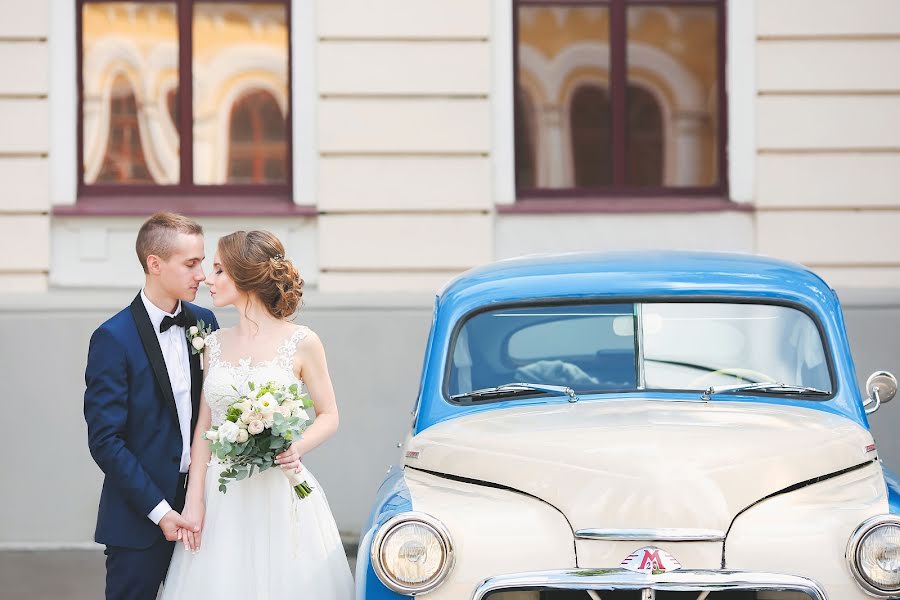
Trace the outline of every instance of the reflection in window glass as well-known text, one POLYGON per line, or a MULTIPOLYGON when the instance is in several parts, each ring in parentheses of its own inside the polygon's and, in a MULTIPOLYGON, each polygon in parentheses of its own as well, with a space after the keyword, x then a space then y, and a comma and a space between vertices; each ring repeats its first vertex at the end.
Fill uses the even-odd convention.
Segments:
POLYGON ((627 176, 629 184, 649 186, 663 186, 663 181, 663 128, 661 108, 655 97, 648 91, 638 86, 628 86, 627 96, 628 118, 627 176))
POLYGON ((576 187, 594 187, 612 184, 611 127, 611 117, 609 97, 606 89, 589 85, 579 88, 575 93, 570 111, 571 123, 572 154, 574 162, 575 180, 576 187))
POLYGON ((818 329, 808 315, 791 307, 748 304, 671 303, 671 304, 643 304, 643 343, 646 384, 648 388, 701 389, 714 385, 734 385, 767 381, 814 387, 829 392, 831 387, 824 350, 818 329))
POLYGON ((286 9, 283 4, 202 2, 194 5, 193 38, 194 182, 198 184, 246 183, 285 183, 287 179, 287 118, 289 102, 288 85, 288 31, 286 9))
POLYGON ((636 351, 633 331, 634 308, 632 304, 599 304, 570 306, 544 306, 506 309, 478 314, 466 322, 455 342, 450 383, 451 394, 513 382, 527 382, 569 386, 577 390, 622 390, 636 387, 636 351))
POLYGON ((285 181, 286 170, 285 166, 287 142, 285 138, 286 131, 282 114, 274 98, 266 91, 254 91, 243 96, 234 105, 232 109, 230 131, 228 183, 257 183, 285 181))
MULTIPOLYGON (((519 101, 520 110, 532 111, 522 118, 532 127, 530 132, 535 160, 533 187, 541 188, 565 188, 580 185, 576 180, 582 180, 586 186, 610 183, 611 163, 609 96, 610 65, 609 44, 609 9, 605 6, 577 6, 520 4, 518 8, 518 94, 524 94, 526 90, 541 90, 529 102, 519 101)), ((529 157, 523 153, 524 147, 519 145, 516 154, 517 171, 522 172, 529 157)))
POLYGON ((645 5, 630 5, 627 10, 627 25, 628 129, 628 184, 643 186, 710 186, 718 183, 718 121, 716 100, 718 87, 717 72, 718 68, 717 11, 716 6, 701 6, 645 5), (654 160, 657 153, 662 155, 661 179, 656 178, 653 165, 631 164, 636 161, 654 160), (661 127, 654 127, 650 121, 661 120, 661 127))
POLYGON ((515 134, 516 178, 517 186, 521 188, 532 188, 535 184, 535 155, 534 130, 533 123, 529 120, 535 117, 533 102, 524 90, 520 87, 515 95, 515 134))
POLYGON ((178 67, 178 39, 175 3, 119 2, 86 2, 82 7, 82 70, 83 166, 85 183, 146 183, 168 184, 177 183, 179 178, 179 141, 177 132, 169 120, 169 97, 166 91, 177 89, 178 67))
POLYGON ((683 303, 541 305, 491 310, 477 314, 465 321, 451 345, 451 361, 448 381, 450 395, 515 382, 526 382, 568 386, 579 392, 637 391, 641 380, 645 389, 702 391, 711 386, 769 382, 812 387, 830 393, 831 381, 822 338, 813 320, 803 311, 784 306, 737 303, 683 303))

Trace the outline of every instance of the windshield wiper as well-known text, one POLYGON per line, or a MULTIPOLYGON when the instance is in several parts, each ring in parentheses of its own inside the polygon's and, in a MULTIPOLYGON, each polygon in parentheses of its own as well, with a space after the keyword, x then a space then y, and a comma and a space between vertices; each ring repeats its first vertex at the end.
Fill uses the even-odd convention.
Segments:
POLYGON ((707 388, 701 397, 701 400, 708 401, 713 394, 726 393, 736 393, 744 391, 751 391, 764 393, 787 394, 820 395, 829 395, 831 393, 814 387, 786 384, 774 382, 760 382, 750 384, 726 386, 711 386, 707 388))
POLYGON ((536 391, 568 396, 569 402, 576 402, 580 400, 572 388, 565 386, 552 385, 537 383, 529 383, 515 382, 493 387, 484 388, 450 396, 450 400, 493 398, 496 397, 516 397, 520 396, 531 395, 536 391))

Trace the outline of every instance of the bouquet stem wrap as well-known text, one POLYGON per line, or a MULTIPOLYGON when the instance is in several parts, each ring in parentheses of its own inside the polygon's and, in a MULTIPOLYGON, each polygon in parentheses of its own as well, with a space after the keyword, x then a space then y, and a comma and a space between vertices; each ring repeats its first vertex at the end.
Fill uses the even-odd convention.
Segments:
POLYGON ((311 494, 312 489, 306 480, 304 475, 302 473, 298 473, 293 470, 283 470, 284 473, 291 485, 293 490, 299 499, 305 498, 311 494))

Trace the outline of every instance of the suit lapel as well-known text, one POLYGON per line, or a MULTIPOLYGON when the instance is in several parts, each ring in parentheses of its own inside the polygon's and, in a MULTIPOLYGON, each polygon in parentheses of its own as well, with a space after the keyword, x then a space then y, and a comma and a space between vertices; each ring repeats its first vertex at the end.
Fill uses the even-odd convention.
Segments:
MULTIPOLYGON (((191 379, 191 400, 192 404, 191 427, 190 431, 192 436, 197 421, 203 377, 200 360, 200 354, 195 354, 191 345, 185 335, 184 343, 186 344, 189 358, 191 379)), ((187 302, 182 302, 182 309, 188 318, 188 328, 197 322, 197 318, 189 306, 187 302)))
POLYGON ((162 392, 163 398, 176 420, 178 418, 174 395, 162 352, 150 318, 139 294, 131 304, 130 308, 142 343, 158 384, 162 392))

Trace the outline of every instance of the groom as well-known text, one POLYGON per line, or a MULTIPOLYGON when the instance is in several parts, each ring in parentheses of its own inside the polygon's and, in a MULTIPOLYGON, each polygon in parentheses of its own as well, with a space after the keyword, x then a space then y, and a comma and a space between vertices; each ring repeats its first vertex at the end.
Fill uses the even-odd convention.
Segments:
POLYGON ((191 352, 186 331, 200 319, 218 329, 217 321, 210 311, 187 302, 195 298, 199 284, 206 279, 201 264, 204 258, 202 227, 190 219, 172 213, 157 213, 144 223, 137 236, 136 251, 145 273, 145 285, 129 306, 102 324, 91 336, 85 379, 84 413, 88 429, 88 442, 91 454, 105 476, 99 504, 95 541, 106 545, 106 599, 153 600, 167 570, 180 528, 198 530, 200 524, 190 523, 181 517, 190 457, 190 443, 198 413, 202 378, 200 356, 191 352))

